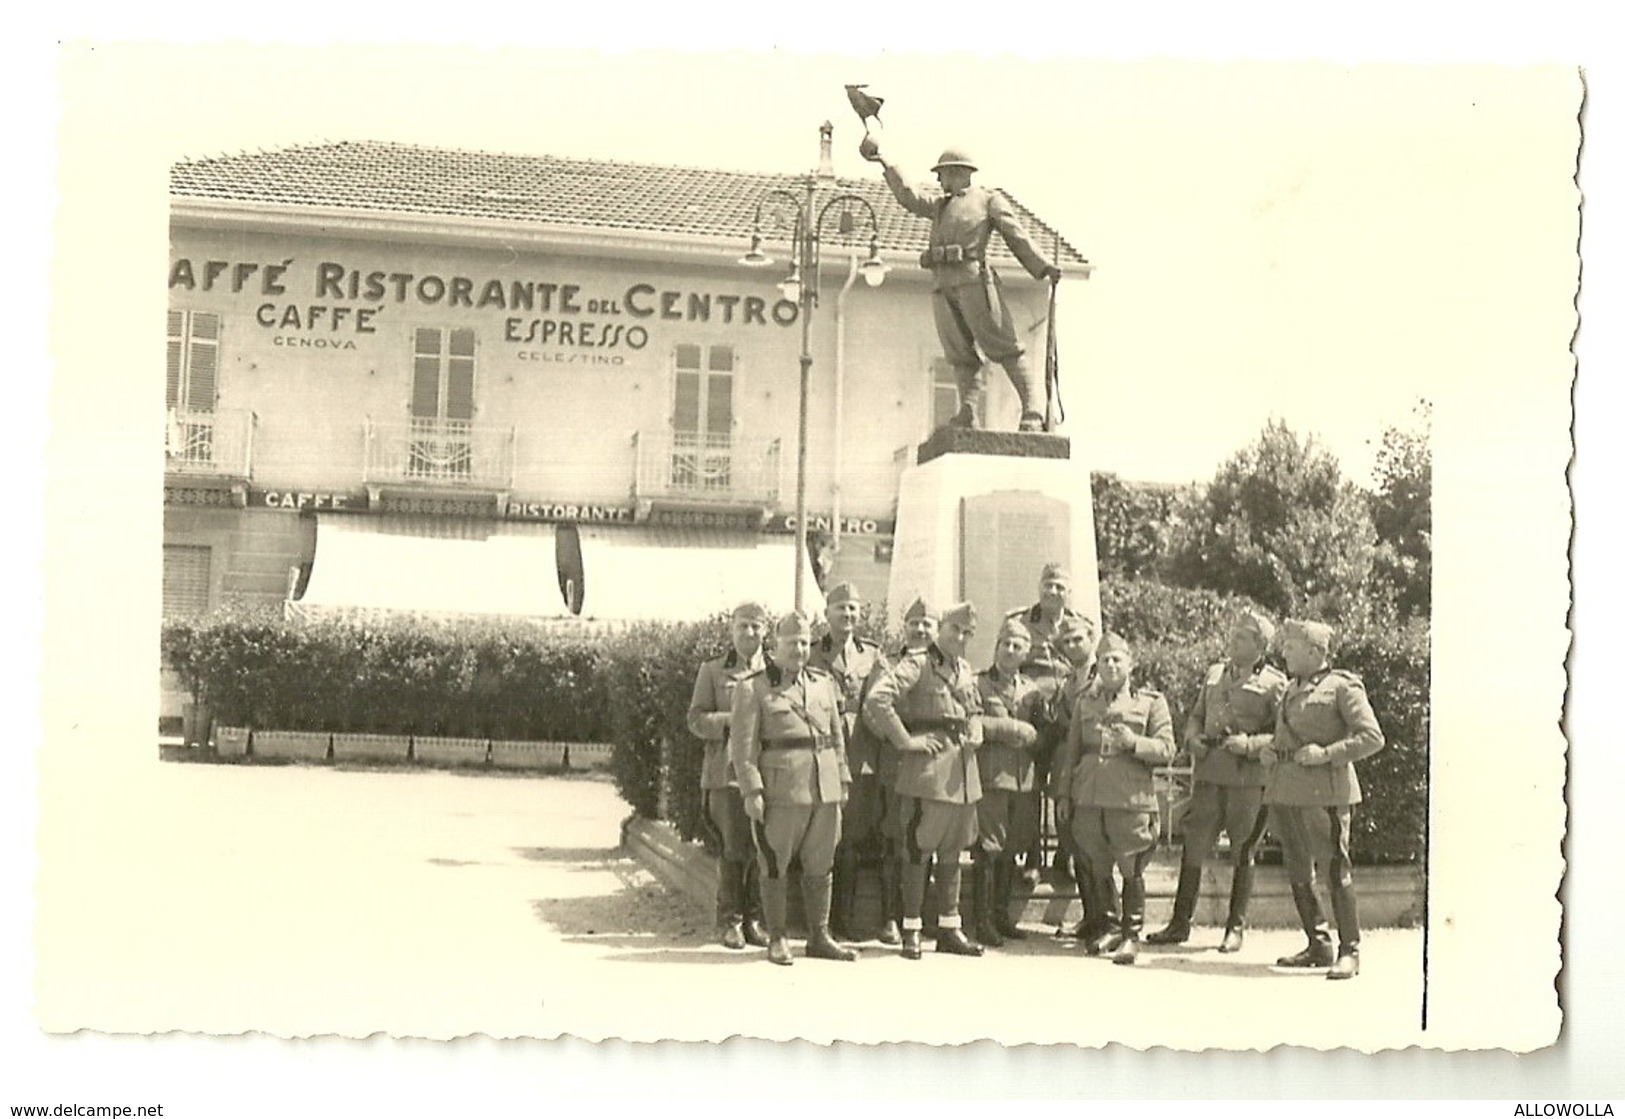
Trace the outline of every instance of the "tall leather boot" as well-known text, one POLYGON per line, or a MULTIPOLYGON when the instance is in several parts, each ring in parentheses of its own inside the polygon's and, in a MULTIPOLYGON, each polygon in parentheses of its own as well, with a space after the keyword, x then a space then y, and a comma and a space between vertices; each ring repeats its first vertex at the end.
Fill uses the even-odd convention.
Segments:
POLYGON ((1330 932, 1312 883, 1292 883, 1291 888, 1292 895, 1303 928, 1308 938, 1307 947, 1298 954, 1278 959, 1277 966, 1299 968, 1329 967, 1334 961, 1330 932))
POLYGON ((992 865, 993 879, 992 897, 994 928, 1007 940, 1024 938, 1025 934, 1010 914, 1015 877, 1015 865, 1012 857, 1005 855, 996 860, 992 865))
POLYGON ((980 956, 985 953, 982 946, 969 940, 964 934, 959 907, 962 874, 958 857, 938 858, 935 875, 936 885, 936 911, 938 915, 937 952, 966 956, 980 956))
POLYGON ((1033 377, 1023 357, 1016 357, 1003 364, 1010 381, 1016 392, 1021 408, 1021 415, 1018 430, 1025 432, 1040 432, 1044 430, 1044 416, 1034 405, 1034 390, 1033 377))
POLYGON ((843 939, 855 939, 853 921, 858 868, 855 854, 849 851, 838 854, 832 874, 831 903, 829 921, 831 931, 843 939))
POLYGON ((755 947, 768 947, 769 939, 765 926, 764 895, 759 865, 754 858, 743 863, 744 911, 746 915, 743 931, 746 944, 755 947))
POLYGON ((903 915, 901 936, 902 956, 906 959, 917 960, 921 958, 921 914, 924 902, 925 884, 928 868, 925 864, 908 862, 902 865, 901 876, 902 909, 903 915))
POLYGON ((1243 944, 1246 915, 1252 891, 1254 878, 1254 865, 1250 861, 1234 865, 1229 907, 1223 939, 1219 948, 1220 953, 1232 953, 1240 950, 1243 944))
POLYGON ((787 941, 787 881, 783 878, 767 878, 760 884, 767 925, 768 954, 771 962, 778 965, 789 966, 793 961, 787 941))
POLYGON ((992 860, 984 855, 976 859, 973 867, 974 929, 975 939, 983 945, 994 947, 1002 946, 1003 938, 994 924, 992 860))
POLYGON ((1359 972, 1359 946, 1361 937, 1357 901, 1352 882, 1345 884, 1334 875, 1329 886, 1338 936, 1337 958, 1327 973, 1327 978, 1338 980, 1353 978, 1359 972))
POLYGON ((1112 870, 1109 863, 1103 871, 1090 865, 1088 872, 1091 879, 1091 889, 1097 899, 1099 910, 1098 920, 1102 931, 1085 941, 1087 952, 1092 955, 1115 953, 1123 943, 1118 891, 1112 876, 1112 870))
POLYGON ((1143 923, 1146 892, 1143 874, 1136 874, 1124 880, 1122 895, 1122 911, 1120 927, 1120 943, 1113 953, 1112 962, 1119 965, 1133 965, 1136 961, 1143 923))
POLYGON ((960 408, 950 422, 952 426, 975 429, 985 426, 985 377, 982 367, 974 370, 960 370, 958 376, 960 408))
POLYGON ((742 950, 746 945, 744 930, 745 912, 746 864, 740 861, 723 859, 719 861, 718 872, 717 918, 719 926, 722 930, 721 943, 731 950, 742 950))
POLYGON ((1185 943, 1189 939, 1192 921, 1201 885, 1201 864, 1182 860, 1172 916, 1169 922, 1165 927, 1146 936, 1146 943, 1160 945, 1185 943))
POLYGON ((806 956, 813 958, 849 962, 856 959, 856 953, 836 943, 829 929, 833 887, 832 874, 814 876, 803 874, 802 883, 808 930, 806 956))
POLYGON ((888 853, 882 860, 880 870, 881 886, 882 924, 878 937, 879 942, 886 945, 897 945, 901 943, 900 926, 902 915, 902 904, 900 880, 901 874, 900 862, 888 853))

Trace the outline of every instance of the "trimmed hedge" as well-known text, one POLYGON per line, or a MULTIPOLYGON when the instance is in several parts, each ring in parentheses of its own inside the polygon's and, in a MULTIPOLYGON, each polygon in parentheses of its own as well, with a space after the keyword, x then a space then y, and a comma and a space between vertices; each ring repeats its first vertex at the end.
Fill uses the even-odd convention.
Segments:
POLYGON ((235 607, 198 618, 165 622, 162 633, 162 656, 220 724, 265 728, 585 742, 609 741, 610 705, 602 636, 552 633, 522 623, 403 620, 386 622, 330 621, 289 622, 272 610, 235 607))

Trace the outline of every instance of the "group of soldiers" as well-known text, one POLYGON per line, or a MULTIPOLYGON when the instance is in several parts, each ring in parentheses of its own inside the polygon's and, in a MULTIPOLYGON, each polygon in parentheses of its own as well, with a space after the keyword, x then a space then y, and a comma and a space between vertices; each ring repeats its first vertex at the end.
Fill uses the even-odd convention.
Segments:
POLYGON ((788 881, 799 871, 810 958, 853 961, 854 915, 860 864, 879 851, 883 920, 875 939, 918 961, 929 915, 938 952, 969 957, 1026 935, 1010 914, 1019 857, 1035 869, 1045 800, 1052 802, 1060 842, 1054 866, 1075 881, 1084 912, 1077 927, 1057 931, 1081 942, 1085 953, 1132 966, 1143 944, 1181 944, 1190 938, 1204 863, 1225 831, 1234 873, 1220 952, 1242 948, 1256 849, 1267 825, 1279 842, 1307 946, 1277 963, 1346 979, 1358 974, 1360 929, 1349 854, 1351 808, 1362 799, 1353 765, 1385 743, 1358 676, 1330 666, 1331 629, 1319 622, 1286 622, 1280 635, 1285 674, 1265 661, 1276 627, 1259 613, 1243 613, 1228 632, 1227 658, 1206 670, 1183 730, 1182 744, 1194 762, 1194 788, 1183 824, 1183 853, 1171 921, 1145 935, 1145 868, 1160 835, 1160 809, 1152 771, 1173 762, 1180 750, 1165 697, 1133 682, 1134 650, 1118 633, 1096 634, 1093 622, 1070 606, 1071 578, 1062 564, 1043 568, 1037 602, 1002 618, 991 665, 977 672, 964 659, 979 619, 968 602, 940 610, 919 599, 906 610, 903 647, 888 653, 856 632, 864 605, 851 583, 838 584, 826 595, 827 630, 815 642, 808 618, 792 612, 771 628, 762 606, 743 603, 731 615, 732 648, 699 668, 687 724, 706 746, 701 778, 707 816, 722 846, 716 913, 724 946, 765 946, 773 964, 794 962, 787 939, 788 881), (972 853, 971 934, 961 913, 962 854, 972 853), (1334 913, 1336 945, 1314 888, 1318 870, 1326 879, 1334 913))

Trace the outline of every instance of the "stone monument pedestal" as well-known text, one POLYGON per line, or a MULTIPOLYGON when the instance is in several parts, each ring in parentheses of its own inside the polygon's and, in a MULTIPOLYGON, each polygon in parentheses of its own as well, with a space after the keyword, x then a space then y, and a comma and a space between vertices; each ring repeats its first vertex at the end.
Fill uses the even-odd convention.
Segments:
POLYGON ((1036 602, 1039 574, 1046 563, 1059 560, 1072 571, 1072 607, 1100 623, 1099 577, 1089 467, 1072 454, 1069 438, 1055 435, 944 428, 922 443, 901 478, 888 597, 888 622, 898 628, 907 606, 918 596, 941 608, 960 600, 974 603, 981 620, 967 657, 976 669, 990 664, 998 628, 1004 614, 1036 602))

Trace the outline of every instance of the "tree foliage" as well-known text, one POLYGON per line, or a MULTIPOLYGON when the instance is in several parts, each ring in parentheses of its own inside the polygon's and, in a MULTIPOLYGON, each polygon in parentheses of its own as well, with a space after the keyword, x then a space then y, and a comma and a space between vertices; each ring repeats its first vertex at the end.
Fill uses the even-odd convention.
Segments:
POLYGON ((1384 432, 1375 465, 1376 488, 1370 498, 1370 511, 1379 544, 1375 558, 1374 577, 1379 586, 1391 594, 1400 617, 1427 617, 1431 609, 1431 405, 1424 400, 1417 405, 1412 427, 1389 426, 1384 432))

